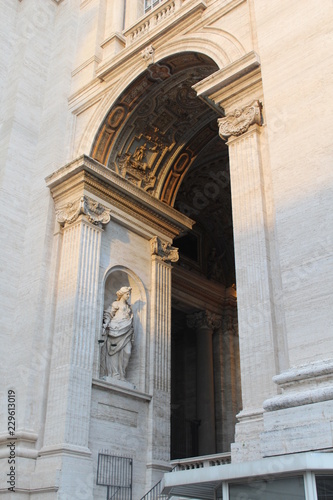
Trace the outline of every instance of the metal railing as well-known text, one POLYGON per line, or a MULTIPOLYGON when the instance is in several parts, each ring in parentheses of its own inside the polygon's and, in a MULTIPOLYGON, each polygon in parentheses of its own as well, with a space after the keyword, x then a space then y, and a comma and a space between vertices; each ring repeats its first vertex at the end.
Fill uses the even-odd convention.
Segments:
POLYGON ((107 488, 107 500, 132 500, 132 459, 130 458, 111 455, 104 453, 99 453, 98 456, 97 479, 96 484, 108 487, 107 488))
POLYGON ((169 498, 168 495, 165 495, 161 494, 162 484, 162 480, 160 480, 157 484, 146 493, 141 499, 142 500, 166 500, 169 498))
MULTIPOLYGON (((171 464, 173 467, 170 473, 174 471, 178 471, 194 469, 206 467, 210 467, 219 465, 223 465, 231 463, 231 455, 228 451, 228 453, 221 453, 212 455, 197 457, 190 458, 178 460, 172 460, 171 464)), ((162 486, 162 479, 157 484, 146 493, 140 500, 168 500, 169 496, 161 494, 162 486)))

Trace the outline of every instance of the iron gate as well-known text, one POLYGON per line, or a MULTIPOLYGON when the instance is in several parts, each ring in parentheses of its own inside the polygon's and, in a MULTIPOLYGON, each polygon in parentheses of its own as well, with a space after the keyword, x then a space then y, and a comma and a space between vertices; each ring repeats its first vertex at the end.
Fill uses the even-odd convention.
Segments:
POLYGON ((97 481, 97 485, 107 486, 107 500, 132 500, 132 459, 130 458, 110 455, 102 453, 98 453, 97 481))

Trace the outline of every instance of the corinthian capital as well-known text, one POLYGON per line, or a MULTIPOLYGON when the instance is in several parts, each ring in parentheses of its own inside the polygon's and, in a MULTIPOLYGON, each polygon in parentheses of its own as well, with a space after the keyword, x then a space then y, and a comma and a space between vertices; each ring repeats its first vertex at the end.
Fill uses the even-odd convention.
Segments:
POLYGON ((211 330, 218 329, 221 325, 221 316, 220 316, 209 311, 201 311, 187 316, 187 325, 191 328, 199 329, 202 328, 207 328, 211 330))
POLYGON ((172 246, 168 243, 162 241, 159 237, 155 236, 150 240, 151 250, 151 254, 156 256, 163 261, 177 262, 179 258, 178 252, 178 248, 172 246))
POLYGON ((81 198, 73 202, 68 203, 63 207, 56 211, 56 215, 57 221, 61 224, 71 224, 75 222, 80 215, 84 215, 89 222, 93 224, 101 227, 102 224, 107 224, 110 220, 111 217, 110 210, 103 205, 87 196, 82 196, 81 198))
POLYGON ((243 108, 234 110, 233 112, 226 115, 226 117, 218 119, 219 134, 222 139, 227 140, 231 136, 239 136, 247 131, 251 125, 256 124, 261 125, 262 121, 261 110, 262 106, 260 102, 257 100, 248 105, 243 108))

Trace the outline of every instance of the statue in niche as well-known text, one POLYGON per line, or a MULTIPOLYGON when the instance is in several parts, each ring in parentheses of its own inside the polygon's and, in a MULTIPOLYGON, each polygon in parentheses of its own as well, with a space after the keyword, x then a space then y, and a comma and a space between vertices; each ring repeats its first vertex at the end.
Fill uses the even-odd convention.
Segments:
POLYGON ((120 380, 125 380, 126 371, 131 354, 134 338, 133 315, 132 309, 128 302, 132 288, 124 286, 117 291, 117 300, 113 302, 109 308, 104 312, 103 323, 103 329, 102 334, 105 340, 106 346, 106 368, 107 376, 120 380))

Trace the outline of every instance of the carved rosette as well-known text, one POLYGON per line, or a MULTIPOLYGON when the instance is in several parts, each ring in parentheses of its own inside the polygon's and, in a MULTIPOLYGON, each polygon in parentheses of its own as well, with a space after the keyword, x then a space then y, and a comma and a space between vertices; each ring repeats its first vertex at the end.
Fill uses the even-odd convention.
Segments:
POLYGON ((106 224, 110 221, 111 215, 111 211, 103 205, 85 195, 78 200, 68 203, 63 207, 57 210, 56 215, 57 221, 62 225, 66 224, 69 225, 73 223, 82 215, 91 223, 100 227, 104 224, 106 224))
POLYGON ((249 105, 243 108, 234 110, 233 112, 226 115, 226 117, 218 119, 219 134, 222 139, 227 140, 231 136, 239 136, 246 132, 251 125, 255 124, 262 125, 262 117, 261 112, 262 106, 260 102, 257 100, 249 105))
POLYGON ((189 328, 200 329, 204 328, 212 330, 215 330, 221 327, 222 320, 221 316, 216 314, 209 311, 201 311, 187 316, 187 324, 189 328))
POLYGON ((150 241, 151 248, 151 252, 152 256, 157 256, 161 260, 165 262, 177 262, 179 259, 178 248, 172 246, 168 243, 162 241, 159 237, 155 236, 150 241))

